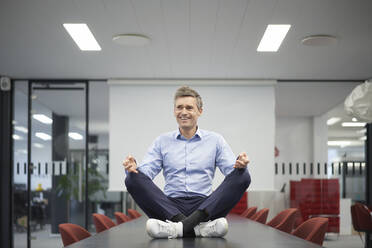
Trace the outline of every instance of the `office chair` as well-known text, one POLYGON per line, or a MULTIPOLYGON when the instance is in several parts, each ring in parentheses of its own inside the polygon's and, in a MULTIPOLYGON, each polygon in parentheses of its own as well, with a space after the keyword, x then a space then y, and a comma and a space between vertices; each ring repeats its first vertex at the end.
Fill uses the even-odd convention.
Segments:
POLYGON ((269 209, 268 208, 264 208, 254 214, 250 219, 258 222, 264 224, 266 223, 267 218, 269 211, 269 209))
POLYGON ((270 221, 266 224, 272 227, 287 233, 291 233, 295 222, 296 217, 299 213, 298 209, 294 208, 290 208, 282 211, 278 214, 270 221))
POLYGON ((251 208, 247 208, 241 215, 242 217, 249 218, 256 213, 257 209, 257 207, 249 207, 251 208))
POLYGON ((67 246, 74 243, 84 239, 91 236, 91 235, 87 230, 83 228, 78 225, 73 224, 69 223, 64 223, 66 224, 60 224, 59 227, 59 231, 61 235, 63 244, 65 246, 67 246))
POLYGON ((108 229, 112 227, 116 226, 114 222, 111 219, 104 215, 95 213, 96 214, 92 214, 94 223, 95 224, 96 232, 99 233, 108 229))
POLYGON ((133 219, 135 219, 141 217, 141 214, 137 211, 134 209, 128 209, 128 213, 130 218, 133 219))
POLYGON ((116 219, 117 225, 127 222, 131 220, 128 216, 123 213, 119 212, 115 212, 114 214, 116 219))
POLYGON ((328 225, 328 218, 317 217, 309 219, 296 228, 292 233, 294 235, 301 238, 317 244, 322 245, 324 238, 328 225))

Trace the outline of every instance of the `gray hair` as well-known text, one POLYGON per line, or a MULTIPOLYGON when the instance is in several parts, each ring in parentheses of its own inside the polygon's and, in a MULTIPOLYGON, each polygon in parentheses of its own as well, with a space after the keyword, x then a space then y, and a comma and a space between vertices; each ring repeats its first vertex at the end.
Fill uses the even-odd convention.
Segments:
POLYGON ((174 103, 178 98, 182 97, 186 97, 188 96, 193 97, 196 99, 196 103, 199 110, 201 110, 203 106, 202 98, 201 97, 198 92, 191 88, 187 86, 181 86, 176 92, 174 98, 174 103))

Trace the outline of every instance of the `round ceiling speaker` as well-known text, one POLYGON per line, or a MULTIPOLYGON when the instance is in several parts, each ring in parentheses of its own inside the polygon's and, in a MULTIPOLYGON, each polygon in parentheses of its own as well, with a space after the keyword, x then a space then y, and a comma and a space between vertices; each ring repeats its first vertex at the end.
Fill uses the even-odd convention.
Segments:
POLYGON ((312 36, 308 36, 302 39, 301 43, 304 45, 309 46, 327 46, 336 44, 338 40, 337 39, 335 36, 325 35, 310 35, 312 36))
POLYGON ((121 34, 114 36, 112 39, 115 43, 126 46, 135 47, 145 46, 146 45, 150 43, 150 38, 144 35, 136 34, 121 34))

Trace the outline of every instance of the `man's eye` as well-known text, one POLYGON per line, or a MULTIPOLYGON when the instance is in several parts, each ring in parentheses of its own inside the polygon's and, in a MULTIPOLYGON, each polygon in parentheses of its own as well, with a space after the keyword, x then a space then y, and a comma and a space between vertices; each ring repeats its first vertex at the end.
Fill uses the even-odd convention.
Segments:
POLYGON ((187 110, 192 110, 194 108, 192 107, 186 107, 187 110))

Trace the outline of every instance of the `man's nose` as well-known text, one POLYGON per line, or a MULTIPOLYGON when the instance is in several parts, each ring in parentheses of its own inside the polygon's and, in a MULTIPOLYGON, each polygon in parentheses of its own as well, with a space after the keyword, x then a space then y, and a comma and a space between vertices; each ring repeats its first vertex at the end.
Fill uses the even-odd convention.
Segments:
POLYGON ((187 112, 185 108, 182 108, 181 113, 183 115, 187 114, 187 112))

